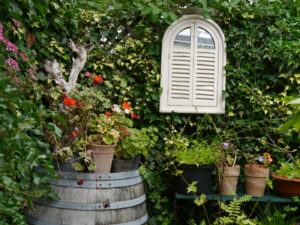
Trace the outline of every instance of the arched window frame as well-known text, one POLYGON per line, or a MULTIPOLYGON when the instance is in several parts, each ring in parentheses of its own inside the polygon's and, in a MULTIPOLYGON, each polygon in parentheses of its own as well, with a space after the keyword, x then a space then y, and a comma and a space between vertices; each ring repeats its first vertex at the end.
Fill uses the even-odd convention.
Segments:
MULTIPOLYGON (((161 81, 161 87, 163 90, 160 100, 160 112, 165 113, 173 112, 184 113, 192 113, 196 114, 199 113, 220 114, 225 113, 225 98, 224 100, 222 94, 225 89, 226 75, 224 67, 226 64, 226 46, 224 34, 219 26, 211 19, 204 19, 203 16, 197 15, 187 15, 174 22, 166 31, 163 38, 161 61, 161 72, 162 76, 161 81), (177 34, 184 29, 191 26, 193 23, 194 29, 201 28, 207 31, 213 38, 217 54, 215 57, 216 88, 216 105, 212 106, 205 106, 189 104, 177 105, 171 104, 168 98, 171 86, 170 77, 171 58, 170 60, 170 49, 173 48, 173 42, 177 34)), ((195 41, 193 41, 193 36, 191 30, 191 51, 194 51, 195 41)), ((194 83, 190 82, 191 88, 195 93, 194 87, 194 83)), ((191 77, 192 81, 196 75, 192 72, 193 77, 191 77)), ((191 63, 193 64, 195 55, 194 54, 191 63)), ((191 71, 196 69, 192 66, 191 71)))

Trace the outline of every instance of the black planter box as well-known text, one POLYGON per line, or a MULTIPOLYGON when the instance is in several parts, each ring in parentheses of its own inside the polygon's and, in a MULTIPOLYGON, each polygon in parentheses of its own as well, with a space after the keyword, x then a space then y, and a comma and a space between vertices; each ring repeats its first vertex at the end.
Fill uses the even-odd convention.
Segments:
POLYGON ((176 178, 176 192, 179 193, 183 194, 188 194, 192 195, 193 193, 192 192, 188 193, 187 193, 187 189, 188 185, 186 183, 190 184, 195 181, 199 182, 196 184, 197 190, 196 194, 200 194, 203 193, 207 194, 211 192, 212 171, 214 167, 214 164, 210 164, 206 165, 202 165, 198 167, 194 165, 182 165, 178 168, 184 172, 176 178), (186 181, 186 182, 183 180, 182 175, 186 181))

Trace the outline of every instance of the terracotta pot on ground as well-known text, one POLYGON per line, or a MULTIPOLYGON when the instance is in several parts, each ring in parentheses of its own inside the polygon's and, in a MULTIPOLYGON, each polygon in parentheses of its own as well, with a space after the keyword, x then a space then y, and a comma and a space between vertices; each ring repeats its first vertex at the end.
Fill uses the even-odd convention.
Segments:
POLYGON ((264 196, 264 192, 265 190, 267 177, 269 174, 269 167, 266 167, 261 165, 253 164, 255 165, 246 164, 245 167, 246 187, 246 194, 252 195, 254 197, 260 197, 264 196))
POLYGON ((238 178, 240 174, 240 165, 235 165, 234 167, 232 166, 220 165, 219 170, 220 175, 219 192, 220 195, 235 195, 238 181, 238 178))
POLYGON ((87 150, 87 155, 90 156, 92 160, 96 162, 96 166, 95 171, 97 173, 110 173, 111 169, 112 162, 114 153, 116 146, 117 145, 101 145, 89 144, 86 146, 87 150))
POLYGON ((276 184, 279 195, 283 197, 290 198, 294 196, 299 196, 300 198, 300 179, 289 179, 285 177, 274 175, 276 174, 272 174, 272 178, 273 176, 276 180, 276 184))

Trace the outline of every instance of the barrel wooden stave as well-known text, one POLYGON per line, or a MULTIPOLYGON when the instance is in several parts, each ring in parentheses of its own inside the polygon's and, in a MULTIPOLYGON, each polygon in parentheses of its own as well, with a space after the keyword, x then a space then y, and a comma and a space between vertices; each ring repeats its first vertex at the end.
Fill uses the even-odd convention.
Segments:
POLYGON ((108 198, 110 202, 130 200, 131 199, 136 198, 144 194, 144 187, 143 183, 139 183, 139 184, 131 186, 125 187, 98 189, 77 188, 60 186, 52 185, 55 192, 57 194, 61 201, 71 202, 90 203, 105 202, 108 198))
POLYGON ((60 224, 73 225, 77 224, 84 225, 103 225, 116 224, 128 222, 136 220, 144 216, 146 211, 146 203, 141 204, 133 207, 121 209, 113 210, 107 210, 99 212, 100 211, 84 211, 74 210, 55 208, 47 206, 36 204, 36 211, 33 216, 40 219, 56 224, 60 224))
POLYGON ((138 225, 146 223, 147 219, 147 211, 146 207, 143 181, 138 171, 125 172, 109 174, 78 174, 78 176, 86 179, 82 185, 77 185, 77 175, 68 172, 62 174, 64 179, 53 180, 52 185, 54 190, 60 198, 58 201, 51 201, 43 199, 39 199, 35 201, 35 206, 36 210, 30 217, 31 224, 48 224, 54 225, 58 224, 67 225, 106 225, 111 224, 138 225), (103 204, 108 199, 111 205, 105 208, 103 204), (101 183, 104 188, 101 188, 101 183))

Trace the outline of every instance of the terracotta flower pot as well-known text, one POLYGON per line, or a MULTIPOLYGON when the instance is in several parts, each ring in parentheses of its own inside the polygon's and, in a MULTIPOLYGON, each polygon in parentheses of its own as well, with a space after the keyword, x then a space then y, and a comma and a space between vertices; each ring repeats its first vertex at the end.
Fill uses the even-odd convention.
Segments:
POLYGON ((295 196, 299 196, 300 198, 300 179, 289 179, 285 177, 274 175, 276 174, 272 174, 272 178, 273 176, 276 180, 276 185, 280 196, 288 198, 295 196))
POLYGON ((240 165, 235 165, 233 168, 232 166, 220 165, 219 168, 220 177, 219 190, 219 194, 222 195, 235 195, 238 181, 238 178, 240 174, 240 165))
POLYGON ((246 187, 246 193, 255 197, 260 197, 264 196, 264 192, 265 190, 267 177, 269 174, 269 167, 266 167, 261 165, 253 164, 255 165, 246 164, 245 167, 246 187))
POLYGON ((110 173, 111 169, 112 162, 114 153, 116 146, 117 145, 101 145, 89 144, 86 146, 87 150, 87 155, 90 156, 92 160, 96 162, 96 166, 95 171, 97 173, 110 173))

